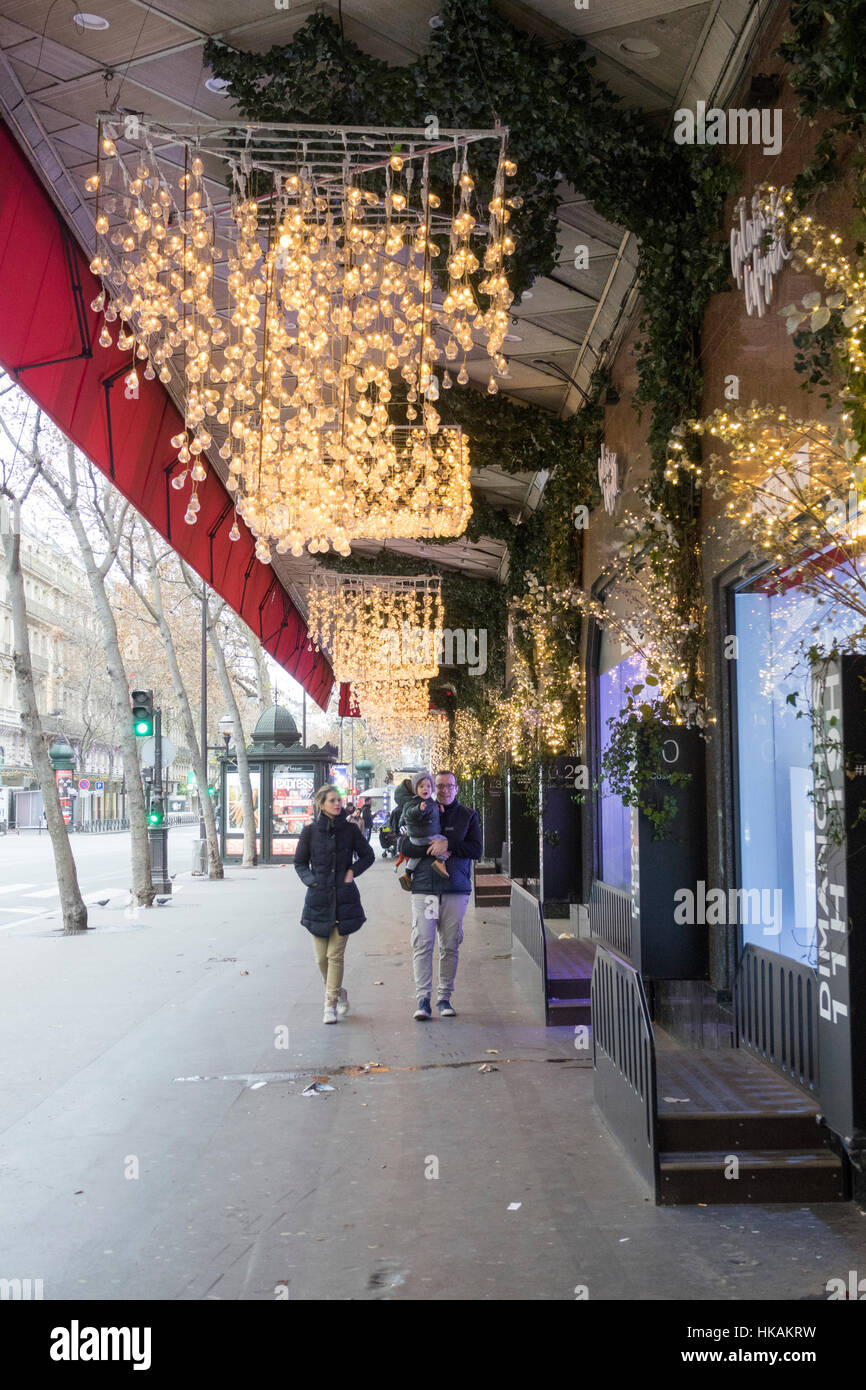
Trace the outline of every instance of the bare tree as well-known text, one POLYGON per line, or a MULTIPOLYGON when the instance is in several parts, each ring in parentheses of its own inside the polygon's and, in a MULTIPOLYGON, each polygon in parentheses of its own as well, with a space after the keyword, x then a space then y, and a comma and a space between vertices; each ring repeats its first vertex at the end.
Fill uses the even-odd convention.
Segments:
MULTIPOLYGON (((233 736, 237 759, 242 811, 244 849, 243 854, 243 867, 253 867, 257 862, 255 812, 245 734, 239 707, 228 669, 219 623, 226 609, 225 601, 217 601, 213 607, 208 599, 206 617, 207 633, 221 689, 233 723, 233 736)), ((187 567, 181 561, 181 569, 191 595, 198 596, 198 583, 187 567)), ((228 827, 228 806, 223 806, 226 827, 228 827)))
POLYGON ((188 695, 181 671, 174 639, 165 610, 160 564, 171 551, 158 557, 151 528, 140 518, 136 518, 129 529, 127 547, 120 559, 120 565, 127 580, 158 630, 164 649, 186 744, 189 750, 197 782, 208 847, 208 874, 211 879, 224 878, 213 804, 207 792, 207 749, 200 749, 188 695), (135 535, 140 531, 144 538, 145 547, 141 558, 148 585, 143 584, 136 569, 135 535))
POLYGON ((12 463, 3 462, 0 474, 0 497, 9 503, 0 509, 10 517, 8 526, 0 514, 0 531, 6 564, 13 629, 13 664, 24 732, 27 738, 32 763, 42 793, 48 832, 51 840, 60 897, 64 935, 76 934, 87 930, 88 914, 80 890, 75 862, 62 812, 55 774, 49 757, 47 738, 43 730, 34 687, 24 582, 21 564, 21 508, 39 474, 39 467, 31 461, 39 452, 40 411, 37 411, 32 430, 30 447, 24 454, 28 466, 16 493, 13 475, 19 450, 4 420, 0 419, 4 431, 16 448, 12 463))
POLYGON ((245 633, 249 649, 254 665, 259 706, 263 710, 273 702, 273 693, 265 653, 260 641, 249 628, 245 628, 245 633))
POLYGON ((61 508, 76 539, 100 625, 117 718, 121 754, 128 801, 131 847, 132 897, 135 905, 151 907, 154 899, 144 793, 141 781, 138 747, 132 724, 128 682, 120 650, 117 627, 106 584, 107 577, 117 558, 129 505, 106 479, 98 478, 94 466, 85 460, 80 467, 73 443, 65 439, 66 475, 65 481, 39 451, 32 458, 61 508), (97 558, 96 548, 102 551, 101 558, 97 558))

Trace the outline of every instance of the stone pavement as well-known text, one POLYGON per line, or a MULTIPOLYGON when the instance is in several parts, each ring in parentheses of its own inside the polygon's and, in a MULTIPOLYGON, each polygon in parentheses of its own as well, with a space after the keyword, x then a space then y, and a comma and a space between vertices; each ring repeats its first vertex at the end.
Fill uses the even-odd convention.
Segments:
POLYGON ((381 860, 359 882, 369 921, 348 943, 346 980, 352 1012, 336 1026, 321 1025, 322 990, 308 935, 298 922, 303 889, 291 867, 230 868, 223 884, 178 876, 173 902, 133 917, 111 902, 85 938, 63 939, 49 922, 0 933, 0 1278, 43 1278, 45 1298, 201 1300, 336 1299, 572 1300, 579 1285, 594 1299, 796 1299, 822 1297, 826 1279, 866 1268, 866 1221, 857 1206, 656 1209, 605 1130, 592 1104, 592 1071, 570 1028, 546 1029, 537 1022, 537 1004, 511 957, 505 909, 468 910, 453 1019, 414 1023, 408 899, 381 860), (314 1077, 329 1077, 334 1091, 306 1097, 301 1092, 314 1077))

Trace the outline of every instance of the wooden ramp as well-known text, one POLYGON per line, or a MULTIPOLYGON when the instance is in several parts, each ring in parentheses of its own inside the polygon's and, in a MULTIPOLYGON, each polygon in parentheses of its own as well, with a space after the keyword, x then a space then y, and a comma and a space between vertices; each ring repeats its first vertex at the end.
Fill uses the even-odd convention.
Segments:
POLYGON ((494 864, 476 864, 474 876, 474 899, 476 907, 488 907, 509 906, 511 899, 511 879, 497 872, 494 864))
POLYGON ((680 1047, 658 1025, 654 1026, 657 1075, 657 1130, 660 1204, 826 1202, 846 1200, 848 1196, 844 1160, 831 1146, 829 1130, 818 1123, 819 1113, 816 1100, 740 1048, 692 1051, 680 1047))
POLYGON ((549 934, 546 948, 547 966, 546 995, 547 999, 547 1023, 552 1026, 567 1024, 591 1024, 590 990, 596 942, 583 938, 560 939, 549 934))

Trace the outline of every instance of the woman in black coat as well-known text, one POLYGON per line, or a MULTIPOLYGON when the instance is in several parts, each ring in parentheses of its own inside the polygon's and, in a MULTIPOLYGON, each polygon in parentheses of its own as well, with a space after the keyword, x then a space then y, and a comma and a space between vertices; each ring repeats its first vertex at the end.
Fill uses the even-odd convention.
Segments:
POLYGON ((326 987, 323 1023, 334 1023, 348 1011, 348 995, 342 984, 345 947, 348 935, 358 930, 366 919, 354 879, 375 861, 375 854, 358 827, 348 821, 336 787, 319 788, 314 797, 316 817, 301 833, 294 858, 295 870, 308 888, 300 922, 311 932, 316 958, 326 987))

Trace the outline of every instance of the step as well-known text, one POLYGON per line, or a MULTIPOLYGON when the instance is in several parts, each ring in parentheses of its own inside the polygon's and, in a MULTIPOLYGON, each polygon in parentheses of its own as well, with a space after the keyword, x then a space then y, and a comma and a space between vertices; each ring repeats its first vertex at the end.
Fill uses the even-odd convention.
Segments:
POLYGON ((827 1150, 784 1150, 744 1150, 736 1155, 739 1165, 737 1178, 725 1177, 726 1168, 730 1173, 730 1152, 661 1152, 659 1198, 659 1205, 738 1204, 753 1202, 765 1204, 839 1202, 847 1199, 844 1169, 840 1157, 827 1150))
POLYGON ((687 1105, 682 1105, 675 1114, 659 1114, 657 1124, 659 1150, 670 1152, 681 1152, 759 1150, 789 1150, 824 1149, 830 1146, 829 1132, 817 1122, 817 1110, 800 1114, 725 1112, 688 1111, 687 1105))
POLYGON ((593 965, 596 947, 595 943, 579 938, 559 938, 551 935, 546 943, 548 986, 548 996, 563 999, 577 999, 588 1000, 590 996, 593 965))
POLYGON ((547 1002, 549 1026, 556 1026, 576 1024, 591 1025, 591 1009, 589 1000, 584 1001, 577 999, 567 998, 549 997, 547 1002))
POLYGON ((548 996, 562 999, 589 1000, 591 992, 591 978, 553 977, 548 974, 548 996))

